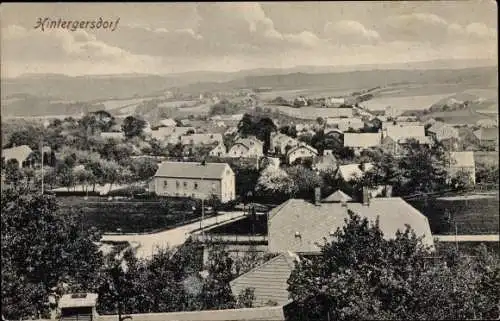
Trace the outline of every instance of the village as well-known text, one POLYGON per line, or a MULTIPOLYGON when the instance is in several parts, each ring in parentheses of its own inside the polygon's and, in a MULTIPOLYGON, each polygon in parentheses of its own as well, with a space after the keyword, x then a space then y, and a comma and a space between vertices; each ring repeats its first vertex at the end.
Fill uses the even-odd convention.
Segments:
MULTIPOLYGON (((271 320, 283 320, 292 303, 287 290, 287 282, 299 257, 319 255, 321 239, 334 235, 352 212, 371 221, 378 219, 384 237, 393 237, 408 225, 433 249, 438 239, 442 244, 462 242, 498 242, 498 234, 491 230, 488 235, 473 229, 458 231, 451 228, 440 231, 441 220, 448 219, 457 229, 457 219, 446 212, 433 216, 423 213, 408 203, 409 198, 434 196, 492 197, 498 188, 498 164, 492 169, 475 163, 477 158, 498 152, 498 129, 495 124, 481 123, 474 125, 448 124, 432 119, 423 122, 416 116, 395 116, 392 108, 374 114, 357 101, 351 105, 343 98, 327 98, 319 100, 330 117, 307 120, 279 121, 259 110, 258 101, 243 114, 220 114, 204 119, 160 119, 151 123, 138 115, 116 118, 106 111, 97 111, 75 118, 46 120, 40 130, 45 141, 27 128, 11 135, 11 147, 2 150, 2 183, 30 186, 58 199, 72 199, 81 207, 93 203, 102 209, 100 216, 140 202, 163 202, 156 214, 170 213, 170 223, 120 225, 126 218, 108 219, 101 238, 96 244, 104 254, 114 253, 120 257, 131 251, 137 259, 151 260, 164 249, 180 249, 194 245, 200 254, 201 266, 209 265, 212 247, 222 245, 228 256, 237 261, 249 255, 260 256, 261 261, 229 281, 234 296, 253 289, 249 306, 256 309, 252 317, 243 310, 233 315, 249 320, 267 314, 271 320), (463 138, 464 126, 472 135, 463 138), (27 139, 31 146, 16 143, 27 139)), ((60 300, 69 311, 86 300, 66 297, 60 300)), ((290 103, 298 108, 308 106, 307 100, 301 96, 290 103)), ((83 311, 96 308, 96 297, 89 296, 83 311)), ((166 313, 161 320, 178 320, 179 315, 166 313)), ((209 320, 214 312, 200 312, 199 318, 209 320)), ((142 220, 154 220, 144 213, 142 220)), ((216 101, 212 110, 220 110, 216 101)))

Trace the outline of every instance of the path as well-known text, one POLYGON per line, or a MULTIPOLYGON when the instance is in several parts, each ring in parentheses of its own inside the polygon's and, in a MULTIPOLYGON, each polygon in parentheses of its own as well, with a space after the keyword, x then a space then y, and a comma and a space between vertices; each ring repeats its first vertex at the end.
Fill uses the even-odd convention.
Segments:
POLYGON ((487 235, 456 235, 458 236, 452 235, 434 235, 434 238, 439 240, 441 242, 456 242, 454 241, 463 242, 499 242, 499 235, 497 234, 491 234, 487 235))
MULTIPOLYGON (((136 248, 136 256, 139 258, 150 258, 156 251, 157 246, 162 247, 168 247, 172 248, 183 244, 189 237, 191 233, 199 229, 200 229, 200 221, 192 223, 188 224, 172 229, 157 233, 147 234, 132 234, 116 235, 104 234, 101 241, 123 242, 124 241, 129 242, 133 248, 136 248)), ((218 216, 205 219, 203 223, 203 227, 207 227, 215 224, 229 221, 241 218, 246 214, 241 211, 239 212, 221 212, 218 216)))

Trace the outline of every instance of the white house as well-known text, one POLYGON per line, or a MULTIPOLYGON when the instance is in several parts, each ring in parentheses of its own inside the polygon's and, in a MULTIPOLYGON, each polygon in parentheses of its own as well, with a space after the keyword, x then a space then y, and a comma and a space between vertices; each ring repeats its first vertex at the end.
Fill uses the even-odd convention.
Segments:
POLYGON ((317 156, 318 156, 318 151, 314 148, 306 144, 302 143, 294 147, 287 152, 287 161, 290 165, 291 164, 301 157, 303 159, 308 158, 313 158, 317 156))
POLYGON ((11 159, 15 159, 17 162, 19 166, 19 168, 23 168, 24 164, 33 151, 29 146, 25 145, 20 145, 22 146, 18 146, 2 150, 2 154, 1 154, 5 161, 6 162, 11 159))
POLYGON ((264 155, 263 150, 263 143, 258 140, 254 138, 246 138, 242 139, 238 139, 229 150, 227 154, 228 157, 248 157, 246 158, 255 157, 260 157, 264 155))
POLYGON ((222 143, 220 143, 209 152, 209 155, 215 157, 222 157, 226 155, 227 151, 227 150, 224 144, 222 143))
POLYGON ((181 197, 191 197, 197 199, 208 199, 216 195, 220 201, 224 203, 235 199, 235 176, 233 171, 227 163, 207 163, 185 162, 162 162, 159 167, 153 179, 155 193, 160 196, 181 197))

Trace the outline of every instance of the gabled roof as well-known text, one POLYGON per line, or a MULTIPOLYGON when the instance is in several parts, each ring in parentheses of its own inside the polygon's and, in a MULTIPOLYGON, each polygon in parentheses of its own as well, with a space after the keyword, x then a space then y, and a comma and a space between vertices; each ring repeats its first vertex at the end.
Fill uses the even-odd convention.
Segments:
POLYGON ((338 190, 337 191, 331 194, 322 200, 322 202, 347 202, 352 201, 352 198, 348 195, 343 192, 344 191, 338 190))
POLYGON ((203 165, 197 162, 169 162, 167 161, 160 164, 155 176, 156 177, 185 178, 202 179, 218 179, 222 178, 225 170, 230 169, 229 165, 226 163, 207 163, 203 165))
POLYGON ((474 152, 470 151, 466 151, 462 152, 450 152, 450 165, 453 167, 475 167, 475 165, 474 152))
POLYGON ((313 153, 313 154, 318 155, 318 151, 314 148, 306 144, 302 143, 298 145, 293 147, 287 152, 287 156, 294 152, 295 151, 304 148, 308 150, 313 153))
POLYGON ((300 252, 318 252, 320 248, 317 243, 322 244, 324 236, 328 238, 331 233, 344 226, 350 210, 374 223, 378 216, 379 226, 386 239, 394 238, 397 230, 404 231, 408 224, 418 236, 424 236, 423 242, 428 245, 433 246, 434 242, 427 217, 399 197, 390 198, 371 198, 368 205, 350 202, 344 204, 338 203, 322 203, 316 205, 301 199, 291 199, 273 210, 273 215, 269 217, 269 250, 273 252, 295 251, 300 252), (297 232, 300 236, 300 241, 295 241, 297 232), (280 238, 274 240, 273 235, 280 238))
POLYGON ((358 178, 363 176, 365 172, 369 171, 373 168, 373 164, 369 163, 364 164, 365 168, 363 171, 360 167, 361 164, 355 163, 357 164, 351 164, 343 165, 339 166, 339 174, 346 182, 351 180, 355 178, 356 177, 358 178))
POLYGON ((346 125, 353 124, 360 125, 364 125, 364 121, 359 118, 353 117, 349 117, 347 118, 327 118, 326 120, 326 124, 329 125, 343 124, 346 125))
POLYGON ((264 306, 270 301, 274 301, 280 306, 285 305, 291 301, 287 290, 288 286, 287 282, 294 267, 294 262, 297 258, 291 253, 284 253, 260 265, 230 282, 231 289, 234 295, 238 295, 243 290, 247 288, 253 288, 255 297, 253 303, 254 307, 264 306))
POLYGON ((28 157, 33 151, 28 145, 20 145, 22 146, 18 146, 2 150, 2 157, 4 157, 6 161, 10 159, 15 159, 23 161, 27 159, 28 157))
POLYGON ((474 135, 479 139, 481 140, 492 141, 498 141, 498 128, 496 127, 494 128, 482 128, 476 131, 474 131, 474 135))
POLYGON ((156 130, 151 131, 151 133, 152 137, 157 138, 162 138, 167 137, 173 135, 181 136, 186 134, 189 130, 195 131, 195 127, 161 127, 156 130))
POLYGON ((259 140, 255 138, 251 137, 247 137, 249 138, 241 138, 236 141, 233 146, 237 144, 240 144, 248 148, 249 149, 256 145, 260 145, 263 146, 263 143, 259 140))
POLYGON ((344 133, 344 147, 360 147, 365 148, 379 146, 381 143, 381 133, 344 133))
POLYGON ((453 138, 458 138, 459 134, 458 130, 446 124, 439 122, 437 122, 429 128, 428 131, 435 134, 437 139, 439 140, 443 140, 453 138))
POLYGON ((390 137, 397 141, 398 140, 402 138, 411 137, 421 137, 425 136, 425 130, 424 126, 420 125, 405 126, 395 125, 390 125, 392 126, 387 126, 386 131, 386 136, 390 137))

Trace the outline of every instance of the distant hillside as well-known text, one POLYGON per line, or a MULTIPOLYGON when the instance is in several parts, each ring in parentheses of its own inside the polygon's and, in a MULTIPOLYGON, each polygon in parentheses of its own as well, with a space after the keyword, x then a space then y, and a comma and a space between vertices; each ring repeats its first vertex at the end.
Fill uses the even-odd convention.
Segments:
POLYGON ((250 76, 222 83, 211 82, 191 84, 178 89, 184 92, 217 91, 229 90, 237 88, 249 88, 270 87, 274 90, 286 90, 316 88, 329 88, 335 90, 356 90, 403 83, 412 84, 444 84, 455 83, 474 86, 481 88, 488 88, 497 86, 497 67, 478 67, 477 68, 441 70, 376 70, 313 74, 309 73, 295 73, 280 75, 256 76, 250 76))

